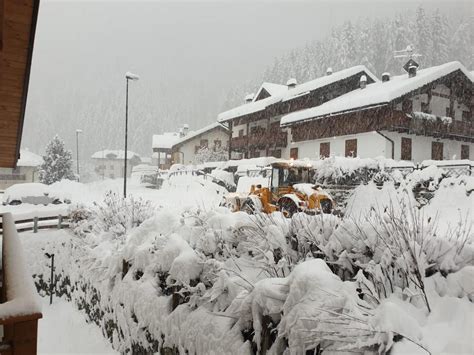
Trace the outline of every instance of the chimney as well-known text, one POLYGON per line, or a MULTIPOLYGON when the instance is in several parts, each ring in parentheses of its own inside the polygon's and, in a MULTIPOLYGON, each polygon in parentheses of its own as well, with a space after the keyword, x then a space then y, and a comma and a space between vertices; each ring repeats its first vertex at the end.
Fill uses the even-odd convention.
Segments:
POLYGON ((186 136, 188 134, 189 130, 189 126, 188 124, 184 124, 182 129, 183 135, 184 136, 186 136))
POLYGON ((417 72, 417 66, 413 65, 409 66, 409 68, 408 73, 410 78, 413 77, 415 77, 417 72))
POLYGON ((184 137, 184 135, 183 128, 180 128, 179 131, 179 136, 180 138, 184 137))
POLYGON ((248 103, 252 102, 254 98, 254 93, 249 93, 251 94, 247 94, 245 97, 245 102, 248 103))
POLYGON ((330 67, 328 67, 326 73, 326 75, 331 75, 333 72, 332 68, 330 67))
POLYGON ((292 89, 292 88, 296 87, 297 83, 297 80, 294 78, 290 78, 287 82, 286 84, 288 88, 288 89, 292 89))
POLYGON ((365 89, 367 84, 367 79, 366 75, 362 75, 360 78, 360 89, 365 89))
POLYGON ((382 75, 382 82, 386 82, 390 81, 390 73, 386 72, 385 71, 382 75))

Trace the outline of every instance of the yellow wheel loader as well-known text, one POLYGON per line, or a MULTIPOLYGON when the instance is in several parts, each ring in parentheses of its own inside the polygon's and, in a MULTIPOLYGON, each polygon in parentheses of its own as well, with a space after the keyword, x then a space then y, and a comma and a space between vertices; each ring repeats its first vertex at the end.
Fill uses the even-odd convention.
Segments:
POLYGON ((285 216, 290 217, 295 213, 300 212, 305 212, 310 214, 323 213, 332 213, 335 207, 334 202, 330 195, 318 186, 311 183, 313 172, 314 171, 311 166, 305 163, 296 161, 282 161, 272 163, 268 186, 256 185, 252 185, 249 193, 244 195, 236 193, 233 193, 226 196, 223 204, 234 211, 244 211, 250 213, 260 212, 269 213, 277 211, 281 211, 285 216))

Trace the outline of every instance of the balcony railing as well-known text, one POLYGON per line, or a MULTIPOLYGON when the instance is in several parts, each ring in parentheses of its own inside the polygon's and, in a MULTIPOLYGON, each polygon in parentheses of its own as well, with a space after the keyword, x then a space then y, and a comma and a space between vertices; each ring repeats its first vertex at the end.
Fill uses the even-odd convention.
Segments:
POLYGON ((283 148, 287 146, 287 132, 281 131, 280 130, 276 131, 271 130, 269 131, 260 131, 252 133, 248 136, 236 137, 232 138, 232 150, 246 149, 247 147, 261 149, 265 149, 266 147, 270 147, 283 148))
POLYGON ((2 245, 2 269, 1 273, 2 281, 0 299, 0 325, 3 329, 3 337, 0 341, 0 354, 6 354, 16 355, 25 354, 36 354, 37 350, 37 329, 38 319, 42 318, 41 307, 32 278, 27 269, 21 243, 11 214, 6 213, 1 215, 3 232, 2 245))

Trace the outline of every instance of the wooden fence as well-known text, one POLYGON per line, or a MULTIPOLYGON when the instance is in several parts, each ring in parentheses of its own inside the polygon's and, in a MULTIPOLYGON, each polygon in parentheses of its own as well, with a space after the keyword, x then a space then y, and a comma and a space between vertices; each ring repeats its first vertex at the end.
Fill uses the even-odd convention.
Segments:
MULTIPOLYGON (((25 219, 19 219, 14 221, 15 226, 18 232, 32 231, 35 233, 42 229, 61 229, 69 227, 69 216, 55 215, 54 216, 34 217, 25 219)), ((3 226, 1 221, 0 224, 0 235, 4 234, 3 233, 3 226)))

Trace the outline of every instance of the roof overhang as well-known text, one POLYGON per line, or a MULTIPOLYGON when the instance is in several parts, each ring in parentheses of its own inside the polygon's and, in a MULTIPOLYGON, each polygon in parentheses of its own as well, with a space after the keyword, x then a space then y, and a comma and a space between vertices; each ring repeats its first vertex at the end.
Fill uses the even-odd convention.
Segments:
POLYGON ((40 0, 0 0, 0 167, 14 168, 19 158, 22 132, 26 106, 32 56, 39 5, 40 0))

